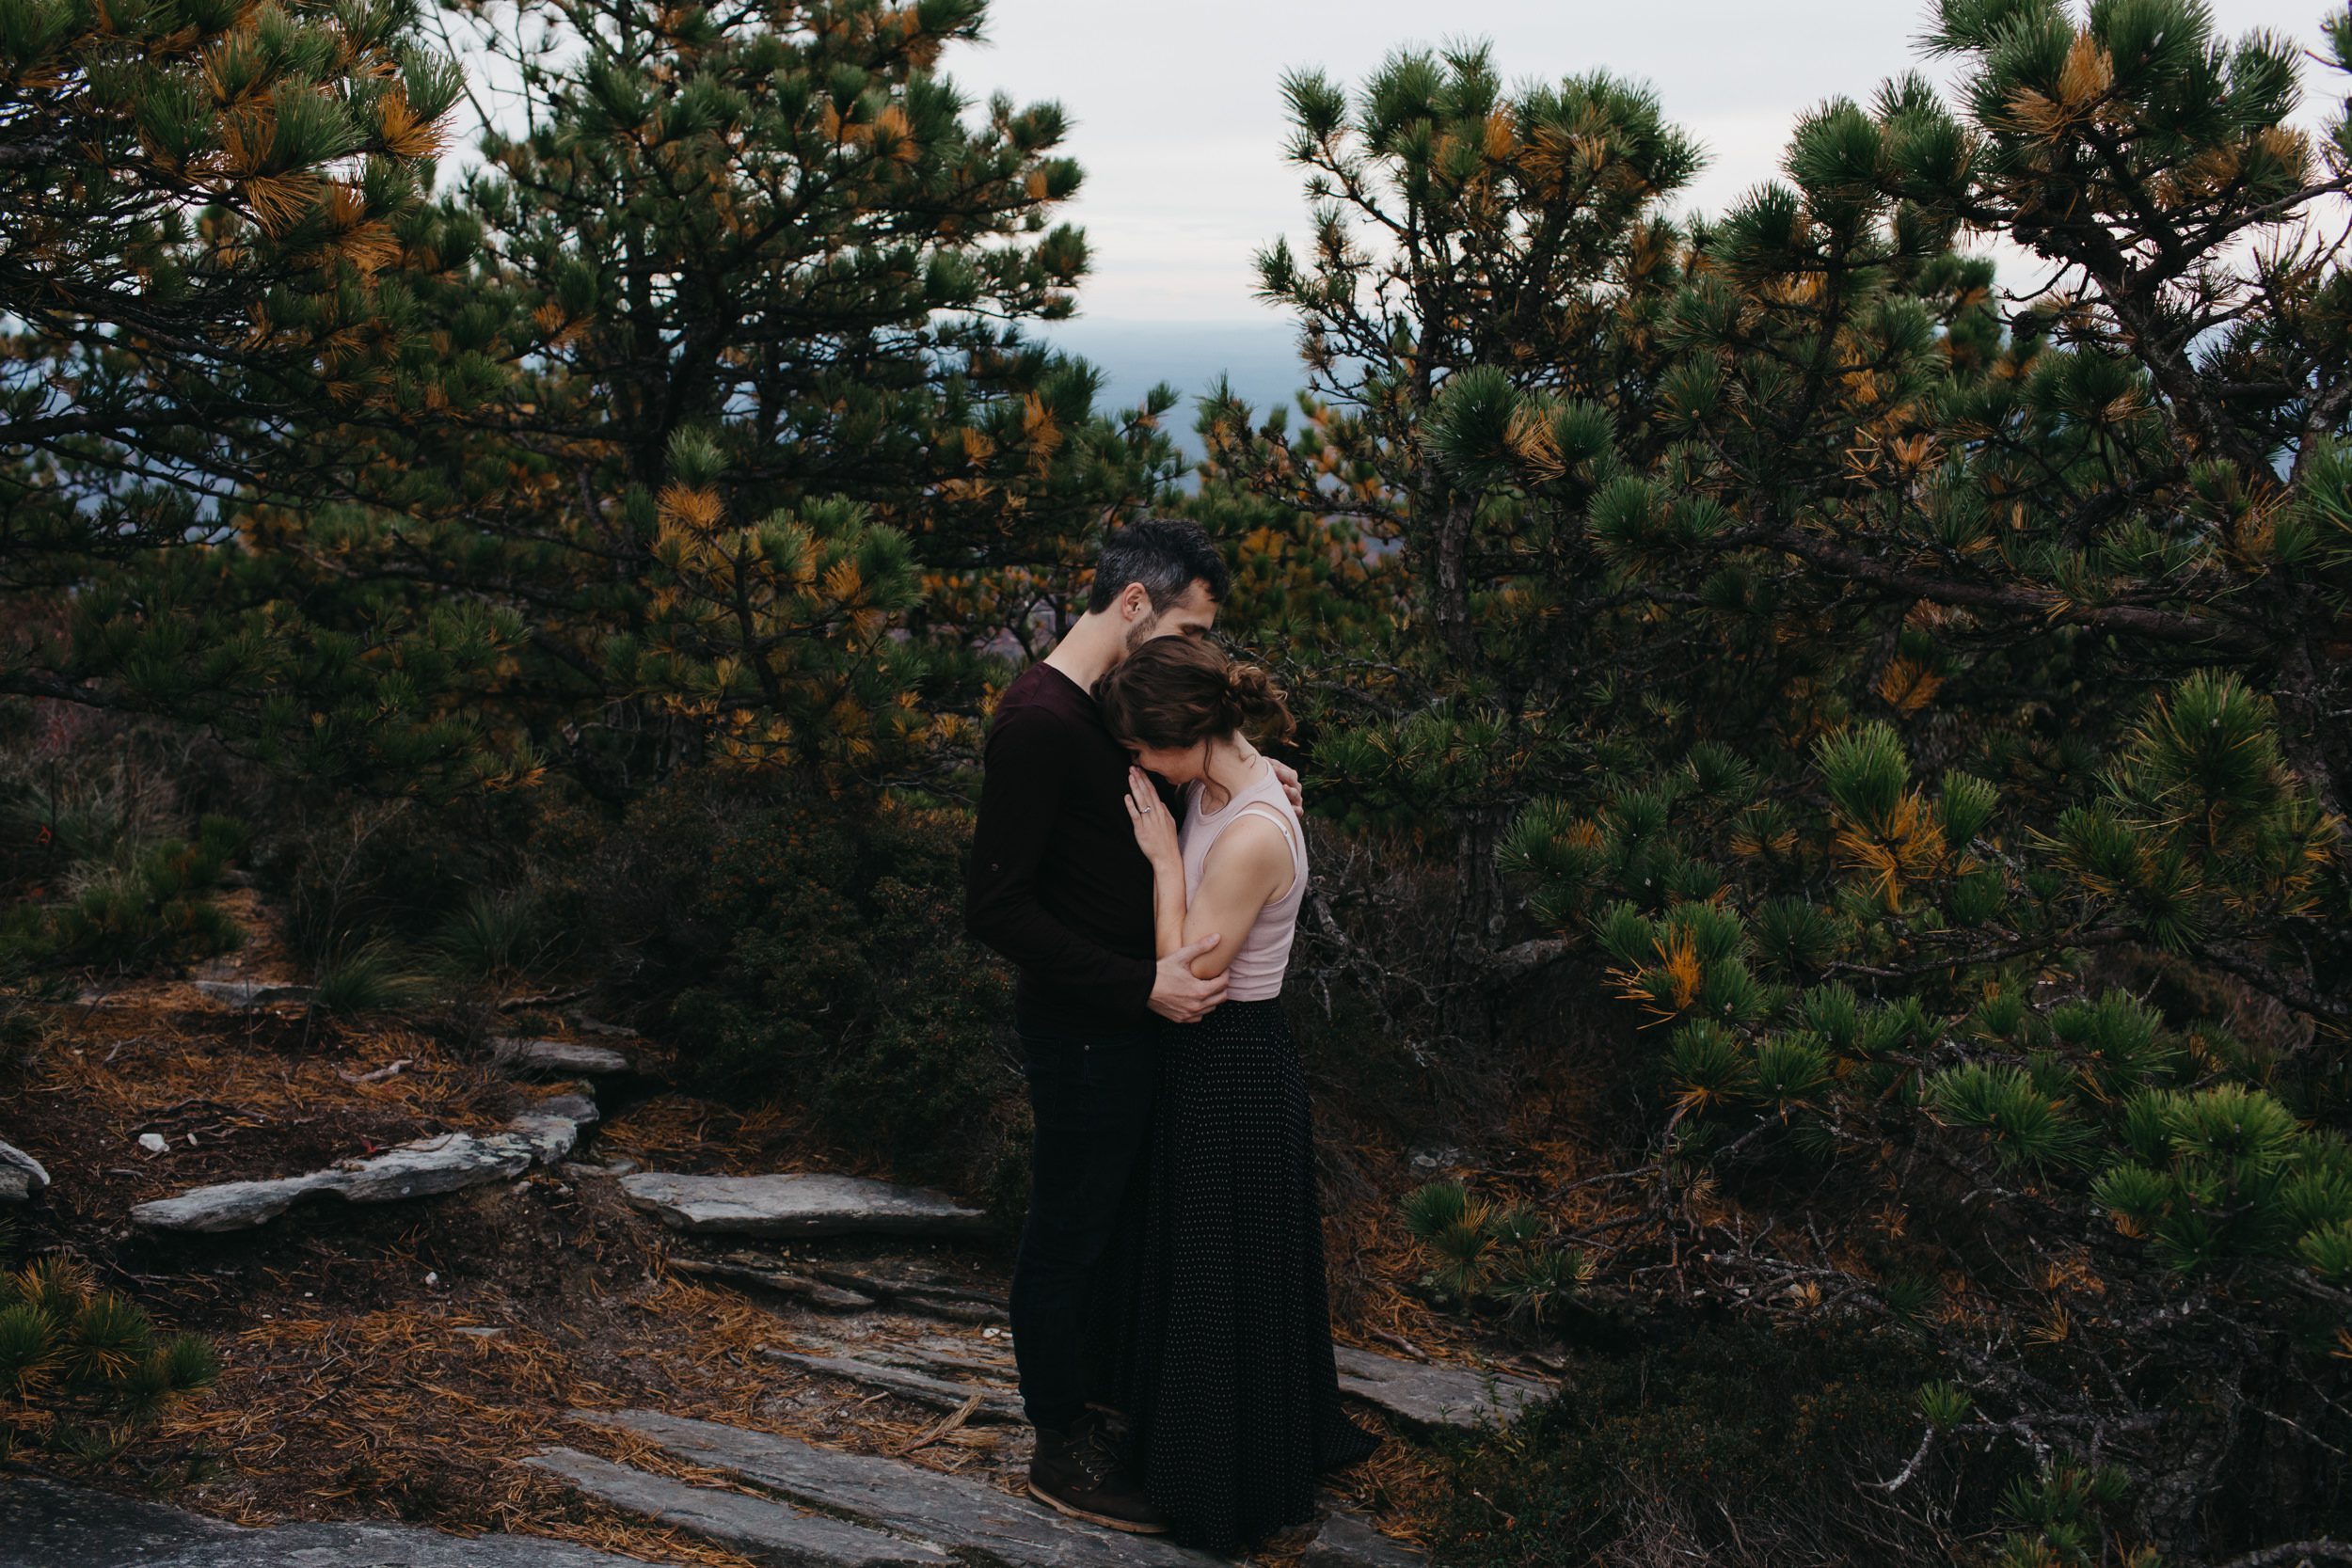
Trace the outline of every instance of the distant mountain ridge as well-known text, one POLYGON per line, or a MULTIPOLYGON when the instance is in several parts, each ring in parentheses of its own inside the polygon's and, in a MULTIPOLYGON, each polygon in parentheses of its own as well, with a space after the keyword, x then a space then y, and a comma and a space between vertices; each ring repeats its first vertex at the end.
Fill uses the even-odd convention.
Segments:
POLYGON ((1185 451, 1197 453, 1200 448, 1193 431, 1197 402, 1225 374, 1235 389, 1261 415, 1270 404, 1291 404, 1304 376, 1296 356, 1295 328, 1288 321, 1271 317, 1262 322, 1216 323, 1160 322, 1078 319, 1038 328, 1040 337, 1091 362, 1104 373, 1104 387, 1097 405, 1109 412, 1136 405, 1152 387, 1165 381, 1184 399, 1168 421, 1185 451))

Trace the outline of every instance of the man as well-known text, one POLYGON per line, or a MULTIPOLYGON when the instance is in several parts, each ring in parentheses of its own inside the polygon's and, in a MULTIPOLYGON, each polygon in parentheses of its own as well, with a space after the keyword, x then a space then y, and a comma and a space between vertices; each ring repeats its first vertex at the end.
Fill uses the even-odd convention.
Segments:
POLYGON ((1114 532, 1100 550, 1087 611, 1044 659, 1018 676, 1001 696, 986 746, 983 787, 966 891, 968 931, 1018 967, 1015 1027, 1022 1044, 1035 1122, 1031 1197, 1012 1282, 1012 1330, 1025 1411, 1038 1434, 1029 1475, 1031 1493, 1063 1513, 1117 1529, 1157 1534, 1168 1527, 1120 1466, 1099 1414, 1088 1406, 1084 1351, 1090 1288, 1133 1197, 1144 1164, 1158 1061, 1155 1015, 1179 1025, 1198 1020, 1224 998, 1225 978, 1197 979, 1190 962, 1222 940, 1213 933, 1164 959, 1155 959, 1152 866, 1137 847, 1124 801, 1129 756, 1105 730, 1090 693, 1100 677, 1150 638, 1206 635, 1230 580, 1226 566, 1202 531, 1186 522, 1153 519, 1114 532))

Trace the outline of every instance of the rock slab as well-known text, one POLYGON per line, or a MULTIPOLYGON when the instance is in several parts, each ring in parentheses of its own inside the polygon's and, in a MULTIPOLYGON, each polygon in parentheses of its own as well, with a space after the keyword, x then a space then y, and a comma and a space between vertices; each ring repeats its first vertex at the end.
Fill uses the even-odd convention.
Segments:
POLYGON ((218 1233, 252 1228, 279 1217, 300 1199, 324 1194, 357 1203, 377 1203, 446 1193, 518 1176, 535 1164, 551 1164, 571 1151, 580 1124, 562 1117, 530 1116, 517 1119, 509 1131, 485 1134, 457 1132, 414 1141, 368 1158, 342 1162, 332 1167, 295 1177, 213 1184, 133 1207, 132 1223, 150 1230, 218 1233))
POLYGON ((525 1462, 562 1479, 582 1493, 613 1507, 771 1561, 778 1560, 807 1568, 952 1568, 953 1560, 937 1546, 887 1535, 846 1521, 738 1492, 697 1486, 640 1471, 568 1449, 558 1448, 525 1462))
POLYGON ((798 1238, 849 1234, 949 1235, 973 1233, 986 1224, 986 1215, 940 1194, 864 1178, 798 1173, 733 1177, 646 1172, 625 1176, 619 1183, 628 1199, 675 1228, 691 1233, 723 1233, 798 1238))
POLYGON ((979 1402, 969 1418, 976 1423, 1019 1424, 1026 1418, 1017 1392, 1000 1384, 974 1382, 853 1354, 838 1355, 807 1354, 767 1346, 761 1353, 768 1358, 806 1372, 858 1382, 936 1410, 953 1413, 977 1396, 979 1402))
POLYGON ((1010 1497, 979 1481, 928 1469, 906 1462, 821 1449, 793 1438, 645 1411, 576 1413, 576 1418, 636 1433, 686 1460, 738 1476, 760 1488, 905 1538, 927 1542, 961 1556, 1026 1568, 1226 1568, 1226 1560, 1146 1537, 1121 1535, 1079 1525, 1025 1497, 1010 1497))
POLYGON ((291 983, 247 980, 197 980, 194 985, 199 993, 234 1009, 248 1010, 281 1005, 309 1005, 313 995, 312 988, 291 983))
POLYGON ((643 1568, 642 1561, 551 1540, 512 1535, 455 1536, 421 1528, 379 1524, 304 1523, 253 1530, 167 1506, 26 1476, 0 1477, 0 1568, 643 1568))
POLYGON ((491 1040, 494 1061, 504 1069, 520 1074, 588 1077, 620 1076, 633 1072, 634 1061, 627 1053, 609 1047, 580 1041, 555 1039, 505 1037, 491 1040))
POLYGON ((1539 1383, 1517 1375, 1446 1363, 1407 1361, 1340 1344, 1335 1351, 1342 1393, 1369 1404, 1413 1429, 1424 1431, 1440 1428, 1467 1429, 1492 1422, 1508 1423, 1550 1397, 1550 1391, 1539 1383))
POLYGON ((1340 1511, 1327 1517, 1300 1558, 1300 1568, 1430 1568, 1428 1554, 1378 1532, 1359 1516, 1340 1511))
POLYGON ((32 1156, 6 1142, 0 1142, 0 1201, 24 1202, 48 1186, 51 1180, 42 1164, 32 1156))

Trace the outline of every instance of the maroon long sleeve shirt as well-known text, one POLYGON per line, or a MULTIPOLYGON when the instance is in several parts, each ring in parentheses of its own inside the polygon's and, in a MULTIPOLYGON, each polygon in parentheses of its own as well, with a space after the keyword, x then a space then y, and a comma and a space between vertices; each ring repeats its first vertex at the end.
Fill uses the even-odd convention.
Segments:
POLYGON ((1148 1021, 1148 1003, 1156 974, 1152 865, 1136 845, 1124 801, 1130 756, 1106 730, 1092 697, 1059 671, 1041 661, 1015 678, 999 702, 985 747, 983 785, 967 882, 966 922, 968 932, 1017 967, 1016 1021, 1021 1027, 1091 1032, 1129 1028, 1148 1021))

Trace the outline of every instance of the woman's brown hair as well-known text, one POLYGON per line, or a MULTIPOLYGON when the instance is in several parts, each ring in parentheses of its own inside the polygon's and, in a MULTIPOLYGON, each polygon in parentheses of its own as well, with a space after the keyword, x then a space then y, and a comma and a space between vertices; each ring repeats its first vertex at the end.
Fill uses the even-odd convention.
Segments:
POLYGON ((1107 729, 1124 744, 1182 751, 1208 738, 1228 736, 1245 729, 1263 738, 1285 740, 1295 727, 1281 690, 1263 668, 1233 660, 1205 639, 1168 635, 1146 641, 1099 680, 1093 689, 1107 729))

